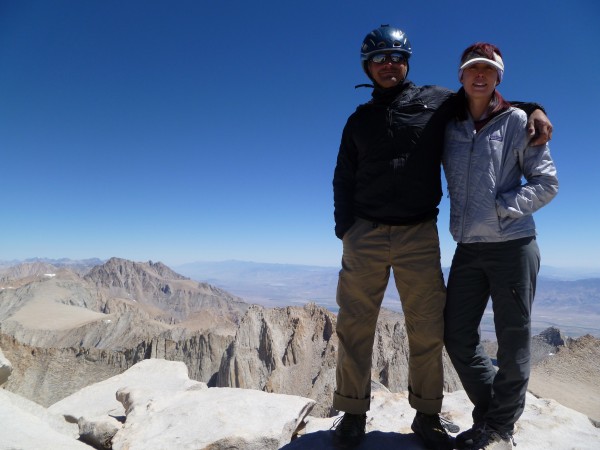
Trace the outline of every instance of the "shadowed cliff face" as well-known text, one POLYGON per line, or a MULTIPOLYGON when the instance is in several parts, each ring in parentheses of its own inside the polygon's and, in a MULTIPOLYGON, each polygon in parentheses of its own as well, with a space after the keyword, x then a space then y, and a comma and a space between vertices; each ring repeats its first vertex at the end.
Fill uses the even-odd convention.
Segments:
MULTIPOLYGON (((307 304, 306 306, 269 309, 257 306, 250 308, 240 324, 235 337, 222 361, 217 378, 217 386, 259 389, 264 391, 298 395, 314 399, 317 403, 312 413, 319 416, 331 415, 331 401, 335 387, 335 370, 337 354, 337 338, 335 331, 336 316, 329 311, 314 304, 307 304)), ((406 391, 408 384, 408 343, 403 316, 383 309, 377 325, 372 361, 372 379, 382 384, 393 392, 406 391)), ((445 354, 445 390, 452 391, 460 388, 460 382, 445 354)))

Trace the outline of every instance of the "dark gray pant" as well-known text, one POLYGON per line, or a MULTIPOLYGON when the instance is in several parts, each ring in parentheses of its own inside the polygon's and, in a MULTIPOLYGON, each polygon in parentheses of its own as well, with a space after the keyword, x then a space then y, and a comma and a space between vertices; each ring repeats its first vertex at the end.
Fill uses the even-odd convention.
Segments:
POLYGON ((530 371, 531 311, 540 263, 540 254, 535 238, 531 237, 498 243, 458 244, 452 263, 447 289, 447 299, 445 311, 445 343, 447 351, 460 378, 467 394, 474 405, 473 416, 474 423, 484 422, 501 433, 512 433, 516 422, 523 412, 530 371), (480 341, 480 322, 491 295, 498 346, 497 362, 499 370, 495 370, 480 341))

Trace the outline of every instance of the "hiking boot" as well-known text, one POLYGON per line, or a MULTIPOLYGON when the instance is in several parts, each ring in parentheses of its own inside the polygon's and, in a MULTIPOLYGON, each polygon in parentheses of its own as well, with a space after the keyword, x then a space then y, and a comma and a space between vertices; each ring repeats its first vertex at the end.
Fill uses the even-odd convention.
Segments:
POLYGON ((469 430, 457 435, 455 444, 457 449, 482 450, 511 450, 514 444, 514 440, 511 435, 498 432, 491 428, 485 424, 479 424, 474 426, 469 430))
POLYGON ((470 448, 473 444, 475 439, 480 433, 480 428, 484 425, 480 423, 479 424, 475 424, 469 429, 457 435, 455 439, 455 448, 460 450, 461 449, 466 449, 470 448))
POLYGON ((411 426, 412 430, 423 440, 427 448, 433 450, 450 450, 454 448, 453 438, 448 434, 445 428, 440 421, 440 418, 438 414, 429 415, 419 412, 418 411, 411 426))
POLYGON ((358 414, 344 413, 343 417, 336 419, 332 427, 335 429, 335 436, 338 442, 347 445, 358 445, 364 436, 365 435, 366 419, 366 414, 358 414))
POLYGON ((440 415, 440 417, 439 415, 441 425, 450 433, 457 433, 460 431, 460 427, 451 421, 447 419, 440 415))

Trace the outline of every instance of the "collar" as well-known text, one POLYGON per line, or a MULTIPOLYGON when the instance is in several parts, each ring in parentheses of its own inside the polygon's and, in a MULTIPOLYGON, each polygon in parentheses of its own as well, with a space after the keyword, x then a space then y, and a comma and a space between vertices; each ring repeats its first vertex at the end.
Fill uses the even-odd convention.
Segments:
POLYGON ((391 88, 387 88, 385 89, 375 85, 372 94, 372 98, 371 102, 376 103, 389 103, 395 99, 413 83, 406 79, 403 82, 391 88))

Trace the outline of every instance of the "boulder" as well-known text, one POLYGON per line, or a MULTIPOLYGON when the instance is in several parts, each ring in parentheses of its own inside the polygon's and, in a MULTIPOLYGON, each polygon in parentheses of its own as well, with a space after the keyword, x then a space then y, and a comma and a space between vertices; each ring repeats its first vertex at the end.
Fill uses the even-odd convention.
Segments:
POLYGON ((25 450, 48 449, 75 450, 90 450, 91 447, 77 440, 79 435, 77 425, 68 423, 61 416, 50 413, 47 409, 31 401, 5 390, 0 389, 0 422, 2 430, 0 434, 0 449, 16 449, 25 450))
POLYGON ((123 406, 116 398, 117 391, 125 387, 151 389, 166 391, 183 390, 193 387, 207 390, 207 384, 189 379, 186 365, 181 362, 158 359, 147 359, 139 362, 121 374, 88 386, 69 396, 51 405, 48 409, 52 413, 61 415, 71 422, 77 423, 81 417, 90 418, 110 416, 117 418, 123 417, 125 413, 123 406))
POLYGON ((238 448, 248 450, 276 450, 290 442, 294 432, 316 402, 307 398, 280 394, 271 394, 256 390, 232 388, 215 388, 172 392, 129 389, 119 390, 118 397, 125 407, 127 416, 124 426, 113 438, 113 450, 145 450, 175 448, 182 450, 210 449, 215 450, 238 448))
POLYGON ((1 386, 7 381, 10 376, 12 372, 12 366, 9 360, 5 358, 4 354, 3 354, 1 348, 0 350, 0 386, 1 386))

